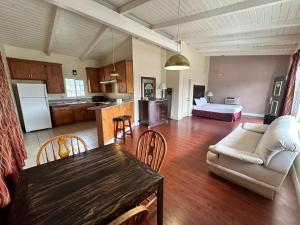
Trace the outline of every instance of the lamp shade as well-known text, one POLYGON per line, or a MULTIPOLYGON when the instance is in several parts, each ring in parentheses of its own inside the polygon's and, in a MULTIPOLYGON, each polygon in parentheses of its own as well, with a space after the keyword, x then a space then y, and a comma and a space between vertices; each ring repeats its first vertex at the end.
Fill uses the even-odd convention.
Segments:
POLYGON ((208 91, 207 93, 207 97, 213 97, 214 95, 212 91, 208 91))
POLYGON ((167 88, 166 84, 163 82, 164 83, 160 83, 159 88, 161 90, 166 90, 167 88))
POLYGON ((165 69, 168 70, 183 70, 188 69, 190 68, 190 64, 187 58, 184 56, 180 54, 176 54, 176 55, 171 56, 167 61, 165 65, 165 69))
POLYGON ((111 71, 110 76, 112 77, 116 77, 120 75, 118 73, 115 69, 115 68, 111 71))

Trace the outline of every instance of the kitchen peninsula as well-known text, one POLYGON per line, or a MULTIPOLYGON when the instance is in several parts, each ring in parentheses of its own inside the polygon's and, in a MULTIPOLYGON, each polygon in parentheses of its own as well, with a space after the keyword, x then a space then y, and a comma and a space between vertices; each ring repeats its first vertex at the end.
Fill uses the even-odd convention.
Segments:
POLYGON ((129 115, 132 117, 131 122, 133 125, 134 121, 134 101, 130 100, 128 101, 124 101, 123 103, 119 104, 114 103, 106 105, 101 105, 93 107, 90 107, 89 110, 95 110, 97 128, 98 138, 98 142, 99 146, 101 146, 109 143, 113 140, 114 136, 114 129, 113 118, 118 117, 124 115, 129 115))

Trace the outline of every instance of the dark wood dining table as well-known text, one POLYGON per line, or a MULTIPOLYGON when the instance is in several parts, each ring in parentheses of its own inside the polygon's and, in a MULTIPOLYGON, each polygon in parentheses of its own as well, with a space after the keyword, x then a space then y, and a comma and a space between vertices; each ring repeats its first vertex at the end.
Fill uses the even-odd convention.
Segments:
POLYGON ((12 202, 8 218, 8 224, 17 225, 53 225, 57 224, 62 225, 73 225, 94 224, 105 225, 125 212, 136 206, 152 193, 157 191, 157 225, 163 225, 163 177, 149 167, 127 151, 122 149, 119 145, 111 144, 112 145, 102 146, 77 155, 72 156, 35 167, 22 171, 20 182, 16 190, 15 196, 12 202))

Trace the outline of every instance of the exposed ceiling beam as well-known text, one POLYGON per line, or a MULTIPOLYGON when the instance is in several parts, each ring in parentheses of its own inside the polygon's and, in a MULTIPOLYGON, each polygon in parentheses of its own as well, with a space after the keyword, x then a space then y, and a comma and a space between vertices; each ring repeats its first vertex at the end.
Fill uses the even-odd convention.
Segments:
POLYGON ((217 36, 228 35, 243 33, 255 32, 268 30, 291 27, 300 26, 300 21, 298 18, 296 19, 284 21, 277 21, 269 23, 261 24, 253 24, 240 27, 231 27, 207 31, 206 32, 192 33, 181 34, 181 39, 186 40, 186 39, 195 40, 200 39, 209 38, 217 36))
POLYGON ((104 6, 93 0, 84 0, 86 1, 78 0, 44 0, 57 6, 73 12, 90 19, 96 21, 105 25, 143 39, 172 51, 176 51, 177 47, 176 42, 136 22, 104 6))
POLYGON ((254 56, 261 55, 292 55, 293 53, 293 51, 291 50, 263 50, 257 51, 257 50, 255 51, 245 51, 227 52, 213 52, 205 53, 207 52, 202 52, 199 54, 206 56, 243 56, 250 55, 254 56))
POLYGON ((60 15, 61 17, 61 9, 60 11, 59 7, 55 7, 55 10, 54 15, 51 21, 49 28, 49 37, 46 49, 46 54, 49 55, 50 55, 53 48, 54 41, 55 35, 58 26, 60 15))
POLYGON ((199 49, 198 52, 202 53, 206 53, 223 52, 236 52, 259 51, 266 51, 285 50, 293 50, 295 49, 297 45, 295 44, 291 44, 293 45, 279 45, 261 46, 243 47, 229 47, 215 48, 203 49, 199 49))
POLYGON ((194 42, 195 43, 188 43, 191 45, 195 47, 200 48, 222 46, 230 46, 235 45, 252 44, 267 45, 274 44, 272 45, 289 44, 297 44, 300 37, 300 35, 283 35, 279 36, 268 37, 254 38, 250 38, 239 40, 240 39, 235 40, 223 41, 217 41, 207 42, 203 43, 203 42, 198 43, 194 42))
POLYGON ((123 5, 118 9, 119 13, 124 15, 125 14, 129 13, 130 12, 134 9, 146 3, 147 2, 151 1, 149 0, 133 0, 123 5))
POLYGON ((189 40, 189 44, 193 45, 196 44, 208 44, 212 43, 237 41, 252 39, 265 39, 269 38, 271 39, 273 38, 293 40, 298 38, 299 41, 300 36, 300 32, 299 34, 283 35, 272 35, 268 36, 262 35, 251 35, 244 36, 232 35, 218 36, 207 38, 200 38, 193 40, 194 39, 189 40))
POLYGON ((90 43, 86 49, 80 57, 81 60, 84 60, 95 48, 99 43, 103 37, 105 32, 108 28, 104 26, 103 26, 98 32, 94 40, 90 43))
POLYGON ((166 27, 174 26, 174 25, 186 23, 194 21, 198 21, 223 15, 227 15, 233 13, 239 12, 245 10, 256 7, 259 7, 272 4, 275 4, 279 2, 285 1, 287 0, 247 0, 249 1, 240 2, 226 6, 203 12, 198 13, 193 15, 164 22, 152 26, 152 30, 162 29, 166 27))

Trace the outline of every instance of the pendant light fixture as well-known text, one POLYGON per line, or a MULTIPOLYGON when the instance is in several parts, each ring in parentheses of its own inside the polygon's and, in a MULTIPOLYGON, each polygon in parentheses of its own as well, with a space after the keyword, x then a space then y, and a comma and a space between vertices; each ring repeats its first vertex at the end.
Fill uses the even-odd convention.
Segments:
POLYGON ((111 27, 112 41, 112 51, 113 65, 113 69, 110 74, 111 77, 115 77, 119 76, 118 72, 116 71, 115 64, 115 60, 114 45, 114 35, 113 30, 111 27))
MULTIPOLYGON (((181 42, 179 38, 179 24, 178 22, 177 33, 177 54, 174 55, 170 57, 167 61, 165 65, 165 69, 168 70, 183 70, 188 69, 190 68, 190 64, 188 60, 184 55, 180 54, 181 52, 181 42), (180 48, 179 50, 179 46, 180 44, 180 48)), ((180 12, 180 0, 178 2, 178 13, 177 15, 179 20, 180 12)))

